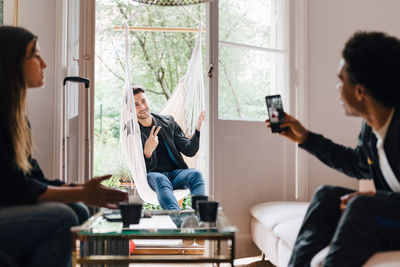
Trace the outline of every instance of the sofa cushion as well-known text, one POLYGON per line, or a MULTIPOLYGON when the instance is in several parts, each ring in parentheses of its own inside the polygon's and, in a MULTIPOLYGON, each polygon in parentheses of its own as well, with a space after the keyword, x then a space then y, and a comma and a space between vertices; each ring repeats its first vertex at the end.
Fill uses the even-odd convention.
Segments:
POLYGON ((305 213, 302 217, 301 217, 285 221, 279 224, 273 229, 273 233, 277 236, 284 242, 285 242, 287 246, 291 249, 293 248, 303 220, 305 213))
POLYGON ((278 255, 277 251, 278 243, 279 238, 269 229, 265 228, 257 219, 253 218, 251 220, 251 233, 253 241, 262 252, 266 254, 270 262, 276 266, 278 266, 278 255))
POLYGON ((277 250, 277 264, 274 265, 279 266, 288 266, 289 261, 292 253, 292 248, 287 245, 285 241, 279 240, 277 250))
POLYGON ((298 202, 280 201, 271 202, 261 203, 254 206, 250 209, 251 215, 259 221, 265 228, 273 230, 276 225, 282 222, 293 219, 298 218, 303 218, 308 206, 309 202, 298 202))
POLYGON ((286 202, 279 201, 273 202, 262 203, 254 206, 249 210, 252 216, 251 227, 252 238, 254 242, 262 252, 266 254, 270 261, 275 265, 280 266, 281 260, 285 262, 289 260, 285 258, 288 254, 290 256, 291 251, 299 230, 300 225, 308 206, 308 202, 286 202), (294 226, 296 218, 299 220, 298 226, 294 226), (279 260, 279 254, 285 254, 281 256, 279 260), (288 226, 288 230, 284 228, 288 226))
MULTIPOLYGON (((251 215, 254 217, 251 224, 253 240, 259 248, 270 260, 275 266, 287 266, 296 239, 309 203, 307 202, 288 202, 280 201, 278 202, 269 202, 263 203, 253 206, 250 210, 251 215)), ((367 262, 363 267, 389 267, 400 266, 400 251, 394 251, 390 252, 385 252, 375 253, 367 262)), ((326 257, 327 251, 325 253, 321 252, 319 256, 313 259, 313 266, 321 266, 323 259, 326 257)))

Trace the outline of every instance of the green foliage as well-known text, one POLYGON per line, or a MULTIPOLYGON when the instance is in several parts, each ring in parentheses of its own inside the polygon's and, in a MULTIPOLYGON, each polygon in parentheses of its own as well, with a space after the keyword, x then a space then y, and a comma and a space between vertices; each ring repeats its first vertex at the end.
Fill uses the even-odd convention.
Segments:
POLYGON ((192 205, 191 200, 191 196, 190 194, 186 196, 183 201, 182 205, 182 209, 186 209, 191 208, 192 205))
POLYGON ((224 119, 242 119, 253 120, 257 119, 261 120, 266 118, 266 110, 264 98, 269 92, 270 82, 270 75, 269 66, 265 63, 271 61, 271 56, 257 52, 249 51, 243 51, 243 49, 221 47, 220 51, 221 57, 220 63, 221 69, 219 79, 219 99, 224 100, 218 105, 219 118, 224 119))
MULTIPOLYGON (((235 47, 234 48, 220 45, 219 50, 219 77, 218 90, 219 94, 218 99, 218 118, 225 119, 263 120, 267 117, 264 97, 270 92, 272 68, 273 64, 277 64, 274 55, 258 51, 235 47)), ((271 9, 271 1, 267 0, 241 1, 237 0, 219 0, 220 15, 219 22, 219 36, 220 40, 258 47, 274 47, 275 45, 271 39, 271 25, 272 15, 268 13, 271 9)))
POLYGON ((3 18, 4 14, 3 16, 4 10, 4 4, 3 0, 0 0, 0 25, 3 24, 3 18))
MULTIPOLYGON (((113 26, 119 26, 127 20, 130 26, 158 26, 181 27, 196 26, 196 22, 187 16, 180 7, 162 7, 147 5, 134 16, 129 18, 139 6, 131 1, 116 1, 98 0, 96 8, 96 58, 99 62, 96 66, 96 73, 102 73, 96 78, 96 103, 100 103, 105 94, 97 94, 101 87, 108 89, 104 92, 107 96, 116 95, 121 96, 122 87, 125 70, 125 59, 124 36, 122 32, 114 30, 113 26)), ((151 100, 151 107, 154 112, 158 112, 166 102, 177 84, 186 71, 187 64, 195 44, 195 33, 177 33, 145 32, 129 31, 131 74, 132 83, 142 85, 148 89, 148 96, 151 100)), ((196 5, 189 7, 199 20, 205 21, 205 5, 196 5)), ((118 111, 120 107, 114 106, 118 111)))
MULTIPOLYGON (((183 200, 182 206, 182 210, 187 209, 191 209, 191 196, 189 193, 183 200)), ((149 203, 145 203, 144 205, 144 209, 151 210, 161 210, 161 206, 159 205, 154 205, 149 203)))
POLYGON ((119 177, 115 176, 110 177, 112 178, 106 180, 102 182, 103 185, 111 188, 121 188, 119 180, 119 177))
POLYGON ((143 206, 144 209, 147 210, 161 210, 161 206, 159 205, 154 205, 149 203, 145 203, 143 206))
POLYGON ((116 181, 111 184, 115 187, 119 186, 119 183, 115 182, 120 179, 130 180, 130 172, 124 158, 121 145, 119 141, 117 143, 113 143, 112 140, 108 143, 103 143, 101 138, 100 140, 95 140, 94 152, 95 156, 94 161, 94 176, 100 176, 110 174, 114 176, 109 180, 116 181))

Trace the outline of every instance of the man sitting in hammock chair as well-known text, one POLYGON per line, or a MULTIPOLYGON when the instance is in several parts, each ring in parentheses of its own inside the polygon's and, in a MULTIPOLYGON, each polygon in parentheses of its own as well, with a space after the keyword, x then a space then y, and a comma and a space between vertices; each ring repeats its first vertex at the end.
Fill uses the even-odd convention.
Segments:
POLYGON ((192 137, 188 139, 180 127, 175 121, 173 117, 168 115, 161 115, 150 113, 150 109, 149 102, 145 94, 145 88, 141 87, 133 87, 133 92, 137 117, 140 127, 143 149, 147 172, 147 179, 150 186, 157 194, 158 201, 163 209, 170 210, 179 210, 180 208, 176 199, 173 193, 174 189, 189 189, 192 195, 205 195, 205 184, 201 172, 195 169, 189 169, 180 152, 189 157, 193 157, 199 149, 200 129, 205 116, 205 110, 200 113, 196 129, 192 137))

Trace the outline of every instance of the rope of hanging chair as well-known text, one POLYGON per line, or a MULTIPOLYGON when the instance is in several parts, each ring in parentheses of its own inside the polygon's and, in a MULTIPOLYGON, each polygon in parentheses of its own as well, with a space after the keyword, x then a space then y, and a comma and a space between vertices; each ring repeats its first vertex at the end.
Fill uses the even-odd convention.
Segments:
MULTIPOLYGON (((134 97, 131 86, 129 55, 130 51, 129 40, 129 28, 126 21, 121 27, 124 29, 125 45, 125 72, 124 95, 122 100, 120 134, 123 149, 131 174, 130 178, 136 189, 137 194, 146 202, 154 204, 158 204, 157 194, 150 187, 147 181, 146 165, 144 159, 140 129, 137 118, 134 101, 134 97)), ((187 136, 193 134, 197 121, 197 117, 201 111, 205 109, 205 103, 203 77, 201 47, 201 25, 197 34, 197 40, 187 67, 186 73, 178 83, 172 95, 160 112, 160 114, 166 114, 171 115, 180 126, 187 136)), ((200 168, 204 158, 205 134, 200 134, 200 149, 194 157, 184 159, 188 166, 200 168)), ((181 199, 189 193, 189 190, 174 190, 174 194, 177 199, 181 199)), ((205 123, 203 123, 201 132, 207 132, 205 123)))
POLYGON ((131 0, 136 2, 143 3, 153 5, 168 6, 172 6, 189 5, 198 4, 208 2, 214 1, 212 0, 131 0))

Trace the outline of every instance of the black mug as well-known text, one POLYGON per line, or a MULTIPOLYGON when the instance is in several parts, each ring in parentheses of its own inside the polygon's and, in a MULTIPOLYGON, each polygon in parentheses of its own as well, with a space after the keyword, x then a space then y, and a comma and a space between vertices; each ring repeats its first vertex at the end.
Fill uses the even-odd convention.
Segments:
POLYGON ((199 200, 198 202, 197 200, 197 204, 200 220, 200 221, 207 222, 215 222, 217 218, 217 214, 218 208, 219 203, 216 201, 199 200))
POLYGON ((131 224, 138 224, 140 220, 141 216, 141 213, 143 205, 142 203, 127 203, 123 202, 125 203, 119 203, 119 208, 121 213, 122 221, 124 226, 128 226, 131 224))
POLYGON ((203 200, 208 200, 208 196, 204 195, 192 195, 191 198, 192 207, 194 210, 198 210, 197 203, 198 201, 203 200))

